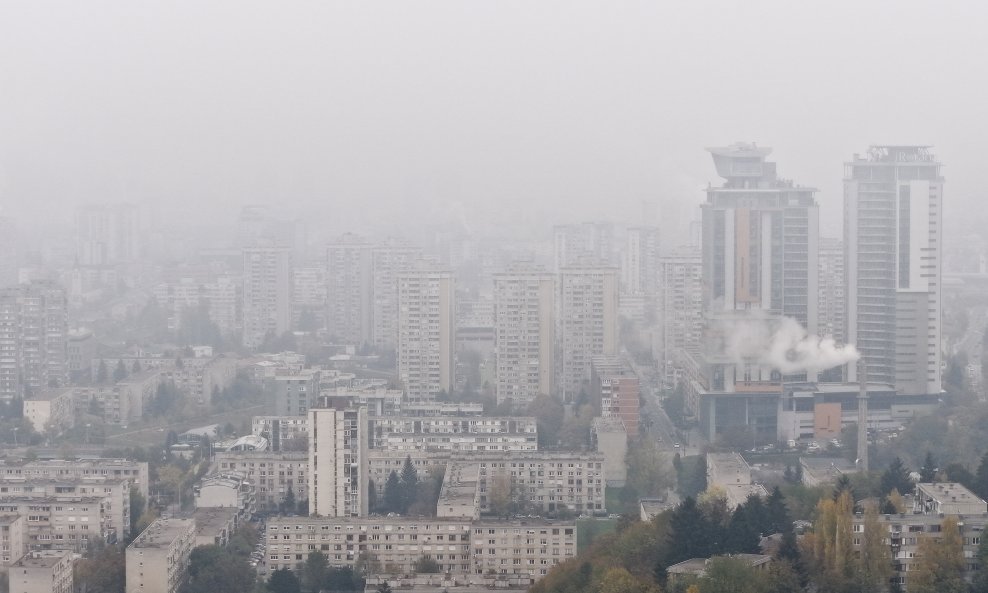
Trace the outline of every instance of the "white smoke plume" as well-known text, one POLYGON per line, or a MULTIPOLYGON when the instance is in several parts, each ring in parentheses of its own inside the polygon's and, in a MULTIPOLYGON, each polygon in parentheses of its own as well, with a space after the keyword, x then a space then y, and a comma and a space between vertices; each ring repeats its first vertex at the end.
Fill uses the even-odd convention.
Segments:
POLYGON ((858 360, 861 356, 853 345, 838 346, 832 338, 809 334, 797 321, 791 318, 772 318, 753 316, 748 318, 724 322, 724 331, 726 352, 738 362, 747 361, 774 368, 785 374, 793 374, 805 372, 818 372, 858 360))

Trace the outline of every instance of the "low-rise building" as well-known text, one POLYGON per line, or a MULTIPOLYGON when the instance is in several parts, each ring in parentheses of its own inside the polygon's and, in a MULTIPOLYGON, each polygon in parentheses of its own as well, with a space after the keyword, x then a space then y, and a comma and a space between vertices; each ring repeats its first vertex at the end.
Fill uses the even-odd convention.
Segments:
POLYGON ((460 461, 450 461, 446 467, 437 505, 437 516, 443 518, 469 518, 476 521, 480 518, 479 479, 479 464, 460 461))
POLYGON ((31 424, 33 429, 38 433, 56 436, 61 434, 74 426, 74 388, 55 388, 46 390, 23 401, 23 415, 31 424))
POLYGON ((750 466, 737 451, 729 453, 708 453, 706 457, 707 465, 707 482, 708 488, 714 487, 722 489, 725 493, 729 511, 733 510, 746 502, 750 496, 766 497, 768 493, 763 486, 752 482, 750 466))
POLYGON ((59 535, 68 535, 70 540, 85 540, 99 536, 111 542, 129 533, 131 524, 130 509, 130 484, 128 480, 104 478, 100 475, 76 480, 42 479, 8 480, 0 484, 0 506, 33 509, 40 512, 47 506, 53 507, 48 525, 43 521, 29 521, 32 543, 47 540, 60 541, 59 535), (98 511, 99 523, 93 523, 86 512, 80 510, 85 505, 76 505, 76 501, 87 501, 100 500, 93 508, 98 511), (75 510, 81 511, 77 520, 75 510), (73 535, 74 531, 83 533, 73 535), (40 504, 32 505, 35 501, 40 504))
POLYGON ((479 486, 481 510, 485 514, 491 510, 491 492, 498 475, 510 476, 517 501, 550 514, 565 509, 576 513, 601 514, 606 512, 604 493, 604 456, 599 453, 571 453, 538 451, 530 453, 505 455, 477 454, 462 457, 479 464, 479 486))
POLYGON ((445 451, 509 451, 537 449, 537 427, 534 417, 463 417, 447 416, 427 418, 421 417, 389 416, 370 418, 369 423, 370 449, 445 451))
POLYGON ((627 465, 625 460, 628 448, 628 435, 623 422, 618 416, 594 418, 591 427, 591 441, 595 450, 604 455, 605 481, 608 486, 617 487, 623 487, 627 479, 627 465))
POLYGON ((800 457, 799 462, 801 467, 802 483, 809 487, 826 485, 835 483, 843 475, 847 475, 858 472, 859 468, 854 463, 843 458, 828 458, 800 457))
POLYGON ((148 463, 116 458, 101 458, 99 459, 77 459, 31 460, 0 460, 0 487, 7 482, 22 482, 26 480, 49 480, 74 481, 94 478, 103 479, 118 479, 127 481, 130 486, 137 488, 143 497, 147 500, 149 484, 148 463))
POLYGON ((106 499, 101 496, 74 497, 67 501, 48 497, 42 498, 11 498, 0 501, 0 514, 16 514, 25 517, 27 521, 24 539, 28 548, 32 550, 63 550, 82 553, 96 540, 101 539, 109 543, 116 543, 119 534, 116 529, 111 528, 109 514, 102 509, 106 499))
POLYGON ((206 545, 214 545, 225 547, 241 524, 241 517, 235 508, 229 508, 204 507, 197 508, 193 515, 195 522, 196 530, 194 547, 206 545))
MULTIPOLYGON (((912 513, 879 515, 878 519, 883 533, 883 541, 889 545, 893 568, 892 581, 905 591, 909 588, 909 577, 916 568, 920 555, 920 545, 924 539, 936 539, 940 537, 944 521, 948 516, 956 519, 962 542, 964 560, 964 575, 969 581, 974 572, 982 568, 978 562, 978 550, 988 524, 988 504, 958 483, 923 483, 916 486, 912 513)), ((853 518, 852 542, 857 552, 863 546, 865 517, 863 513, 856 513, 853 518)))
POLYGON ((65 551, 33 551, 23 557, 11 566, 8 575, 9 593, 73 593, 73 562, 72 553, 65 551))
MULTIPOLYGON (((690 579, 696 579, 705 576, 709 562, 715 558, 694 558, 672 565, 666 569, 667 577, 670 584, 690 579)), ((767 570, 772 560, 771 556, 759 554, 737 554, 726 557, 741 559, 756 570, 767 570)))
POLYGON ((15 514, 0 515, 0 567, 7 567, 21 558, 26 550, 26 520, 24 516, 15 514))
POLYGON ((227 508, 235 510, 238 516, 245 520, 250 520, 255 510, 256 501, 255 488, 252 482, 246 478, 246 474, 239 472, 223 472, 205 476, 193 490, 196 509, 213 508, 227 508))
POLYGON ((221 472, 235 471, 244 475, 255 487, 256 509, 268 511, 276 510, 287 501, 293 499, 297 504, 308 498, 308 452, 262 452, 217 452, 213 458, 217 468, 221 472), (289 498, 288 491, 293 492, 289 498))
POLYGON ((175 593, 183 583, 188 569, 191 551, 196 546, 196 524, 194 519, 159 518, 150 525, 127 547, 125 555, 126 571, 126 593, 175 593))
POLYGON ((472 525, 472 565, 474 574, 522 575, 528 578, 531 584, 545 576, 552 567, 577 555, 577 530, 575 522, 517 521, 503 522, 477 522, 472 525))

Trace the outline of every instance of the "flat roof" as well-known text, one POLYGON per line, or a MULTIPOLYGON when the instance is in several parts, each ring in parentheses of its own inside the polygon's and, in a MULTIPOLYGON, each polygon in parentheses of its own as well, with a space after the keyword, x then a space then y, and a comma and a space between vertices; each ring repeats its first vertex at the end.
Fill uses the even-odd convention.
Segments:
POLYGON ((165 519, 159 518, 150 525, 129 545, 127 549, 140 549, 168 547, 176 539, 191 527, 195 525, 194 519, 169 518, 165 519))

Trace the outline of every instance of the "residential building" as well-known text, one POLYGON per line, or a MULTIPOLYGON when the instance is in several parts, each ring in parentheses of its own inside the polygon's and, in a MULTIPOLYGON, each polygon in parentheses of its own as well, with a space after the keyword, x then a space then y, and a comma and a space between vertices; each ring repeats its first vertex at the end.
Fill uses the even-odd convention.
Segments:
POLYGON ((707 486, 723 489, 726 495, 728 510, 733 510, 746 502, 749 496, 753 495, 767 498, 768 493, 763 486, 752 481, 751 468, 738 452, 729 453, 706 453, 707 481, 707 486))
MULTIPOLYGON (((865 157, 857 156, 845 164, 844 199, 844 232, 846 291, 846 341, 856 345, 866 363, 869 382, 894 386, 898 393, 908 395, 938 394, 941 390, 942 329, 941 270, 943 176, 940 163, 926 146, 872 146, 865 157)), ((857 367, 849 364, 847 375, 850 382, 857 382, 857 367)))
POLYGON ((45 481, 55 480, 64 481, 82 481, 94 479, 113 479, 126 480, 129 487, 135 487, 146 500, 149 493, 148 463, 124 459, 106 458, 99 459, 13 460, 0 460, 0 485, 34 480, 45 481))
POLYGON ((362 238, 350 232, 332 241, 327 247, 326 268, 327 290, 327 328, 330 336, 349 344, 362 345, 371 341, 372 337, 373 294, 374 280, 372 276, 372 256, 373 246, 362 238))
POLYGON ((228 471, 215 473, 205 476, 193 489, 196 509, 213 508, 227 508, 235 510, 240 518, 248 520, 252 517, 256 507, 255 485, 241 472, 232 472, 228 471))
POLYGON ((196 526, 195 519, 159 518, 146 528, 127 548, 125 553, 126 573, 126 593, 176 593, 185 580, 188 570, 191 552, 196 543, 196 526))
MULTIPOLYGON (((459 448, 456 444, 470 442, 469 436, 487 437, 473 441, 479 444, 500 442, 492 435, 502 436, 507 435, 522 437, 521 441, 532 445, 531 451, 537 448, 537 425, 534 417, 466 417, 440 416, 428 418, 398 416, 372 417, 369 421, 369 445, 371 449, 402 450, 422 449, 429 450, 455 450, 459 448)), ((492 447, 486 450, 498 450, 492 447)))
POLYGON ((509 402, 515 409, 525 409, 540 395, 555 396, 555 279, 540 267, 516 265, 503 272, 494 275, 495 391, 498 404, 509 402))
POLYGON ((591 440, 593 449, 604 456, 604 474, 606 486, 623 487, 627 479, 627 468, 626 457, 628 449, 628 434, 620 417, 595 417, 591 426, 591 440))
POLYGON ((592 265, 609 266, 616 264, 615 257, 616 253, 613 224, 605 222, 587 222, 576 224, 558 225, 553 228, 554 250, 554 271, 558 273, 567 267, 588 262, 592 265))
POLYGON ((264 380, 265 389, 273 406, 269 406, 277 416, 305 416, 308 410, 312 406, 319 394, 320 371, 315 369, 283 369, 275 370, 274 375, 264 380))
POLYGON ((4 570, 23 556, 27 549, 27 520, 25 516, 16 514, 1 514, 0 519, 0 570, 4 570))
POLYGON ((309 445, 309 511, 313 516, 350 517, 366 516, 368 512, 368 475, 367 471, 368 435, 367 411, 363 408, 352 408, 340 409, 316 407, 308 411, 310 432, 309 445))
POLYGON ((6 512, 37 513, 28 515, 28 537, 33 549, 50 547, 77 550, 85 546, 89 539, 99 537, 111 543, 129 534, 131 525, 130 510, 131 482, 126 479, 95 476, 82 479, 11 479, 0 482, 0 503, 6 512), (77 501, 98 501, 89 512, 85 504, 75 505, 77 501), (38 516, 37 520, 31 520, 30 516, 38 516))
POLYGON ((432 269, 424 263, 397 274, 398 296, 398 340, 397 359, 399 379, 404 386, 408 398, 414 400, 433 400, 441 393, 450 393, 454 386, 454 343, 455 333, 454 278, 450 271, 432 269))
POLYGON ((194 547, 205 545, 213 545, 224 547, 230 543, 230 539, 245 521, 236 508, 210 507, 204 507, 195 509, 192 515, 196 525, 196 533, 194 547))
POLYGON ((271 511, 278 510, 287 502, 293 502, 300 504, 308 499, 308 452, 231 451, 233 452, 217 452, 214 457, 214 463, 219 472, 229 472, 233 471, 243 474, 247 480, 254 484, 257 510, 271 511))
POLYGON ((0 289, 0 399, 7 400, 17 397, 30 396, 50 387, 65 386, 68 381, 68 318, 66 297, 63 288, 49 282, 35 282, 0 289))
MULTIPOLYGON (((818 314, 818 330, 820 336, 834 339, 837 344, 844 344, 845 320, 845 266, 843 243, 839 240, 821 237, 819 247, 818 314)), ((843 379, 843 367, 837 367, 820 373, 819 381, 838 382, 843 379)))
POLYGON ((457 460, 467 460, 480 464, 478 486, 481 512, 491 512, 491 492, 499 476, 510 478, 518 502, 547 513, 553 513, 565 509, 575 513, 602 514, 606 512, 604 496, 604 456, 599 453, 561 453, 540 451, 505 454, 475 454, 453 457, 457 460))
POLYGON ((50 551, 33 551, 23 557, 11 566, 8 572, 8 589, 10 593, 73 593, 73 554, 67 551, 48 550, 50 551))
POLYGON ((645 296, 648 300, 658 295, 660 266, 659 262, 660 250, 659 231, 657 227, 651 226, 639 226, 627 228, 625 251, 622 258, 622 286, 625 293, 645 296))
POLYGON ((73 427, 75 418, 74 407, 74 389, 69 387, 46 389, 23 401, 23 417, 29 421, 37 433, 56 436, 73 427))
POLYGON ((76 212, 76 259, 81 266, 104 266, 135 262, 140 259, 143 249, 138 207, 133 204, 123 203, 119 204, 92 204, 84 206, 76 212))
POLYGON ((581 392, 587 390, 592 357, 599 355, 616 355, 618 347, 618 276, 616 268, 588 265, 567 266, 560 271, 560 299, 559 336, 561 347, 561 386, 563 402, 573 402, 579 399, 581 392))
POLYGON ((326 270, 324 266, 318 265, 296 266, 293 273, 293 281, 292 328, 304 331, 316 331, 326 327, 327 317, 327 291, 326 270))
POLYGON ((679 384, 683 377, 684 364, 682 354, 687 353, 696 353, 700 346, 704 323, 702 305, 703 298, 701 253, 699 248, 689 247, 680 247, 673 252, 661 257, 659 261, 659 294, 657 305, 660 329, 659 345, 657 349, 664 382, 671 387, 679 384))
POLYGON ((591 371, 590 392, 594 403, 599 406, 603 418, 617 417, 621 420, 629 437, 637 439, 641 404, 639 380, 633 368, 625 359, 615 356, 596 356, 591 359, 591 371))
POLYGON ((266 438, 270 444, 270 448, 272 452, 285 451, 308 451, 308 416, 254 416, 252 420, 252 434, 266 438))
POLYGON ((422 256, 422 250, 389 238, 385 243, 377 245, 372 249, 371 258, 373 306, 372 305, 373 342, 376 347, 387 350, 396 348, 398 343, 398 275, 411 269, 422 256))
MULTIPOLYGON (((920 546, 924 539, 939 540, 945 518, 950 517, 956 519, 962 542, 964 562, 963 575, 969 581, 976 571, 983 569, 978 562, 978 551, 988 523, 988 504, 959 484, 953 483, 917 484, 912 513, 898 514, 879 514, 878 519, 882 532, 883 542, 889 546, 893 571, 891 582, 903 590, 909 590, 910 576, 915 574, 920 557, 920 546)), ((864 541, 864 525, 866 520, 863 513, 856 513, 853 518, 852 533, 852 543, 858 553, 864 541)))
POLYGON ((472 525, 472 547, 473 571, 476 576, 493 572, 499 575, 526 575, 532 585, 555 566, 576 555, 577 529, 575 521, 539 521, 501 521, 477 522, 472 525))
POLYGON ((268 335, 280 336, 291 328, 292 313, 291 312, 293 283, 292 279, 293 261, 291 249, 286 247, 252 247, 243 249, 244 265, 243 310, 243 342, 247 348, 258 348, 268 335))
POLYGON ((96 352, 96 341, 91 331, 87 330, 75 330, 68 333, 67 354, 67 363, 70 379, 74 381, 86 378, 90 375, 90 367, 91 361, 96 352))

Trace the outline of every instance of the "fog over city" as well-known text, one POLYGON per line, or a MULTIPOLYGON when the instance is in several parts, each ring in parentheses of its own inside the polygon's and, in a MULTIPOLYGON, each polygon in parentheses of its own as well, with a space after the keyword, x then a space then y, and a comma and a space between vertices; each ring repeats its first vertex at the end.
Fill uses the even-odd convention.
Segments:
POLYGON ((953 203, 978 205, 980 145, 988 123, 976 115, 988 100, 988 84, 978 64, 988 10, 982 3, 882 2, 829 2, 810 7, 791 2, 288 2, 141 2, 9 1, 0 5, 0 198, 5 212, 44 222, 67 220, 75 204, 104 200, 148 203, 168 219, 213 218, 245 203, 272 203, 336 233, 354 225, 389 228, 463 216, 473 225, 572 222, 588 218, 635 222, 643 199, 662 205, 662 219, 688 223, 711 176, 703 147, 751 140, 773 147, 785 176, 819 188, 826 235, 839 236, 842 162, 871 143, 932 144, 949 168, 953 203))
POLYGON ((0 0, 0 593, 988 593, 988 228, 982 144, 988 136, 987 4, 976 2, 869 1, 301 0, 0 0))

